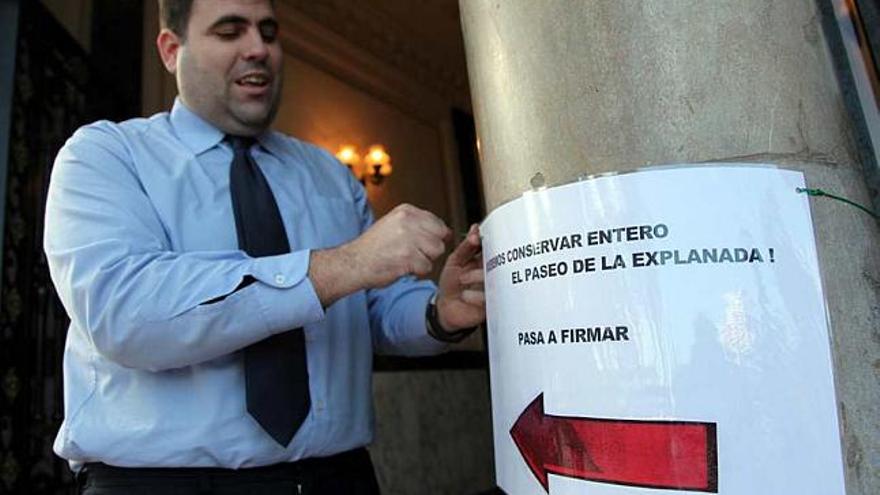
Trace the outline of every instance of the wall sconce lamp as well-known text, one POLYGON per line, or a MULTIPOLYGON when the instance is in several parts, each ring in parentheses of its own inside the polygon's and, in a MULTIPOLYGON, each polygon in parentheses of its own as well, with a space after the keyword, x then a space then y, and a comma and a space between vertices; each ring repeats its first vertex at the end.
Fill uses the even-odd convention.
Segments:
POLYGON ((382 145, 372 145, 364 157, 361 157, 354 146, 350 145, 346 145, 341 147, 335 156, 342 162, 346 164, 356 178, 364 185, 367 179, 372 183, 378 185, 382 183, 386 177, 390 176, 393 170, 390 157, 382 145))
POLYGON ((364 159, 366 166, 365 174, 370 177, 370 181, 374 184, 379 184, 387 177, 391 175, 392 171, 391 161, 390 157, 382 145, 372 145, 369 149, 364 159))
POLYGON ((338 160, 346 165, 354 176, 363 184, 364 181, 363 176, 363 171, 361 165, 361 159, 355 147, 351 145, 343 145, 335 155, 338 160))

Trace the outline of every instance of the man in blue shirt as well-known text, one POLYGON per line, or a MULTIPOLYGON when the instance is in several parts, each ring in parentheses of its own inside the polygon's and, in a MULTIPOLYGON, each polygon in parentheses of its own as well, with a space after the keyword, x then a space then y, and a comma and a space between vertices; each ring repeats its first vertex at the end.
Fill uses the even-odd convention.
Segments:
POLYGON ((71 319, 65 356, 65 416, 54 450, 89 478, 85 493, 328 493, 374 493, 378 491, 365 445, 372 441, 371 362, 373 351, 414 355, 440 352, 485 318, 479 234, 475 226, 447 258, 438 285, 413 278, 430 273, 451 233, 439 217, 404 204, 374 223, 363 189, 343 166, 323 150, 268 129, 278 109, 282 80, 282 54, 271 0, 160 0, 163 27, 156 41, 165 67, 177 77, 179 96, 171 112, 119 123, 98 122, 79 129, 57 156, 47 202, 45 249, 54 283, 71 319), (251 404, 252 387, 269 387, 269 406, 289 403, 281 396, 294 388, 307 395, 290 403, 306 407, 287 437, 276 435, 251 404), (264 371, 251 375, 251 367, 266 364, 249 352, 261 347, 283 362, 299 362, 305 384, 264 371), (247 217, 272 229, 271 216, 278 217, 270 244, 286 236, 279 251, 252 250, 254 233, 247 217), (245 196, 240 181, 252 180, 261 194, 245 196), (248 202, 263 204, 256 216, 248 217, 248 202))

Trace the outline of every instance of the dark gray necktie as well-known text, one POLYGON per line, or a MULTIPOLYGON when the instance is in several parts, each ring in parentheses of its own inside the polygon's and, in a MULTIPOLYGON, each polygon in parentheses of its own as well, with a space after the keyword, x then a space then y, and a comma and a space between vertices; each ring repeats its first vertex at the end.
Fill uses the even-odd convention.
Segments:
MULTIPOLYGON (((310 399, 305 345, 303 329, 299 328, 277 334, 244 349, 247 409, 253 418, 282 446, 287 446, 307 415, 310 407, 310 399)), ((252 257, 272 256, 290 252, 290 246, 276 201, 266 180, 250 153, 250 147, 255 141, 250 138, 230 136, 234 154, 230 172, 230 189, 239 247, 252 257)))

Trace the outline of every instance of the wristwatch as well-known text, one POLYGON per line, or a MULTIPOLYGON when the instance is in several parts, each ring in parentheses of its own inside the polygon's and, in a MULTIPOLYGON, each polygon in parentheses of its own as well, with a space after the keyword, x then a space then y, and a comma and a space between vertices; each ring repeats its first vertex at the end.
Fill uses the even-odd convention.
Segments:
POLYGON ((426 307, 426 324, 428 333, 434 338, 440 341, 450 343, 456 343, 461 341, 477 329, 478 327, 469 327, 457 330, 453 332, 448 332, 443 329, 439 322, 437 307, 436 303, 437 297, 436 291, 429 301, 426 307))

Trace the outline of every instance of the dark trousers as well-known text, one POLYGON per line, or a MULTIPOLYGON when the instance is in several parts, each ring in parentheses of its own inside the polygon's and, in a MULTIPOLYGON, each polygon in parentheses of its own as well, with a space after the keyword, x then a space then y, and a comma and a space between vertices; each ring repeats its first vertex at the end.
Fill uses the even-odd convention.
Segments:
POLYGON ((262 467, 235 470, 215 468, 125 468, 113 467, 102 464, 87 464, 83 473, 83 495, 278 495, 282 494, 301 495, 379 495, 379 489, 367 449, 362 448, 324 458, 313 458, 295 462, 262 467))

